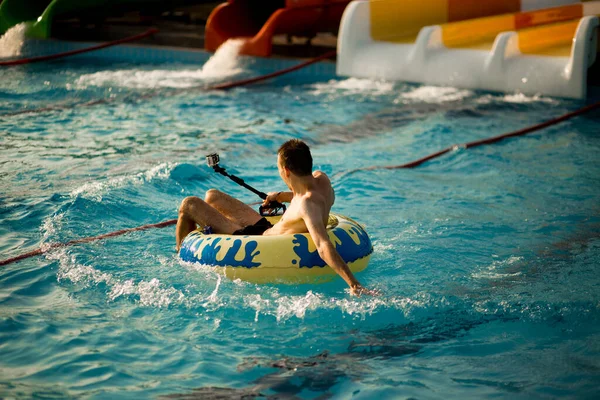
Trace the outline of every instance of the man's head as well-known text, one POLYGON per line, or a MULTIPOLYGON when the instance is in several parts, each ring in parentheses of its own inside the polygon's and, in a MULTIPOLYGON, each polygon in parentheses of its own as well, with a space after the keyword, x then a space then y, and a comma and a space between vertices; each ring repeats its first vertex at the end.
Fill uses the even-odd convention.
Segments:
POLYGON ((286 174, 282 174, 286 170, 299 177, 302 177, 312 175, 313 162, 309 147, 302 141, 297 139, 293 139, 284 143, 278 150, 278 166, 283 179, 286 174))

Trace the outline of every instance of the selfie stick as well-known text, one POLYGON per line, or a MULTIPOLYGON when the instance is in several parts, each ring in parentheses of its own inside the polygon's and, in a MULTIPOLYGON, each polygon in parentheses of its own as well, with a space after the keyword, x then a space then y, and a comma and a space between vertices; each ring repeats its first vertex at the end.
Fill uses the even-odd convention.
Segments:
MULTIPOLYGON (((219 165, 220 159, 218 153, 213 153, 206 156, 208 166, 212 167, 214 171, 230 179, 239 185, 251 191, 264 200, 267 198, 267 194, 258 190, 247 184, 246 184, 244 180, 234 175, 227 173, 225 169, 219 165)), ((277 202, 271 202, 266 206, 259 206, 259 212, 261 216, 268 215, 277 215, 280 209, 284 214, 286 210, 286 205, 277 202)))

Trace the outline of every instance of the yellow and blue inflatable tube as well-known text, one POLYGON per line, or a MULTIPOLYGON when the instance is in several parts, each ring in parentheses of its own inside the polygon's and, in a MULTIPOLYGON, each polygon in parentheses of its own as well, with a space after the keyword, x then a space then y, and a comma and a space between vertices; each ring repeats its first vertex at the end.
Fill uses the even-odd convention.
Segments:
MULTIPOLYGON (((216 234, 204 234, 198 229, 188 235, 182 243, 179 254, 183 261, 208 265, 231 279, 239 279, 255 283, 279 282, 284 283, 312 283, 330 280, 337 275, 319 256, 314 243, 308 233, 271 236, 240 236, 216 234)), ((372 244, 364 228, 358 223, 347 217, 330 213, 327 229, 331 241, 352 272, 356 273, 366 268, 373 250, 372 244)), ((266 217, 273 225, 281 217, 266 217)))

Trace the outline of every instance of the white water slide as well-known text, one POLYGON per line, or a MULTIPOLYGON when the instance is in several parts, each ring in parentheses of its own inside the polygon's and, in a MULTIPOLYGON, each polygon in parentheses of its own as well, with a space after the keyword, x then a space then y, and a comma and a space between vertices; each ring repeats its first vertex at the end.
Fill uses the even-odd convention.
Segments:
POLYGON ((537 94, 582 99, 587 96, 587 69, 595 62, 598 49, 598 32, 600 9, 600 1, 538 0, 356 0, 349 4, 342 18, 338 39, 337 75, 414 82, 473 89, 480 89, 504 92, 518 92, 531 95, 537 94))

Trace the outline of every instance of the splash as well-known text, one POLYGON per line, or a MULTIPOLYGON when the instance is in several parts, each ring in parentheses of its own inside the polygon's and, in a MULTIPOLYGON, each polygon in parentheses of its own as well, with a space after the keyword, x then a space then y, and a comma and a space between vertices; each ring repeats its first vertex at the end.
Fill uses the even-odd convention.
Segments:
POLYGON ((245 40, 241 39, 229 39, 219 47, 215 53, 204 65, 201 71, 204 78, 219 78, 236 74, 242 71, 239 64, 239 57, 238 57, 245 40))
POLYGON ((309 314, 322 316, 325 312, 341 313, 344 317, 348 316, 363 320, 372 315, 379 313, 384 313, 388 310, 401 311, 403 315, 407 316, 411 314, 417 309, 425 309, 431 306, 433 300, 416 297, 414 298, 395 296, 385 298, 381 297, 361 298, 337 298, 314 292, 309 290, 305 295, 280 295, 277 291, 269 293, 246 295, 244 299, 244 307, 254 310, 254 322, 258 321, 260 315, 274 318, 278 324, 293 319, 305 319, 309 314))
POLYGON ((99 181, 86 183, 79 187, 71 191, 70 195, 72 198, 81 197, 98 201, 98 202, 102 200, 102 194, 111 189, 122 187, 129 185, 140 185, 156 178, 159 179, 165 179, 169 177, 171 170, 178 164, 170 163, 162 163, 148 170, 133 175, 114 178, 109 179, 105 181, 99 181))
POLYGON ((540 102, 552 104, 557 102, 551 98, 543 97, 539 95, 528 96, 521 93, 517 93, 515 94, 509 94, 505 95, 502 99, 506 102, 513 103, 527 103, 540 102))
POLYGON ((406 93, 403 93, 400 97, 393 102, 396 103, 418 102, 433 103, 441 103, 461 100, 473 94, 468 90, 460 90, 455 88, 449 87, 423 86, 406 93))
POLYGON ((205 64, 202 68, 191 70, 144 70, 134 69, 111 71, 103 71, 80 76, 75 83, 77 88, 84 89, 89 86, 114 86, 138 89, 167 88, 186 88, 197 87, 208 81, 220 80, 243 72, 238 55, 244 40, 236 39, 225 42, 205 64))
POLYGON ((46 253, 46 257, 50 260, 57 260, 59 264, 57 278, 58 282, 65 281, 78 286, 86 288, 97 286, 101 284, 106 286, 108 301, 115 301, 120 297, 126 298, 132 296, 139 305, 143 306, 160 308, 169 306, 173 304, 180 304, 185 300, 185 295, 180 291, 172 287, 161 284, 160 280, 156 278, 152 278, 148 281, 142 280, 137 283, 132 280, 128 280, 122 281, 110 273, 101 271, 89 265, 81 264, 76 261, 75 256, 69 255, 64 248, 58 251, 46 253))
POLYGON ((42 241, 43 243, 42 248, 46 247, 46 250, 50 248, 50 239, 58 233, 61 229, 63 224, 63 220, 65 215, 63 212, 58 214, 52 215, 44 219, 43 223, 40 227, 40 231, 42 235, 42 241))
POLYGON ((394 83, 392 82, 379 81, 367 79, 350 78, 343 80, 331 80, 326 83, 318 83, 313 85, 314 90, 310 93, 314 95, 332 94, 342 92, 345 94, 371 94, 380 95, 390 93, 394 88, 394 83))
POLYGON ((501 103, 524 104, 536 103, 555 104, 559 104, 558 100, 538 95, 533 95, 529 96, 522 93, 514 93, 512 94, 488 95, 483 96, 476 100, 476 103, 481 104, 487 104, 499 102, 501 103))
POLYGON ((21 55, 21 51, 25 40, 25 32, 27 27, 27 23, 21 23, 9 29, 4 35, 0 37, 0 58, 17 57, 21 55))

